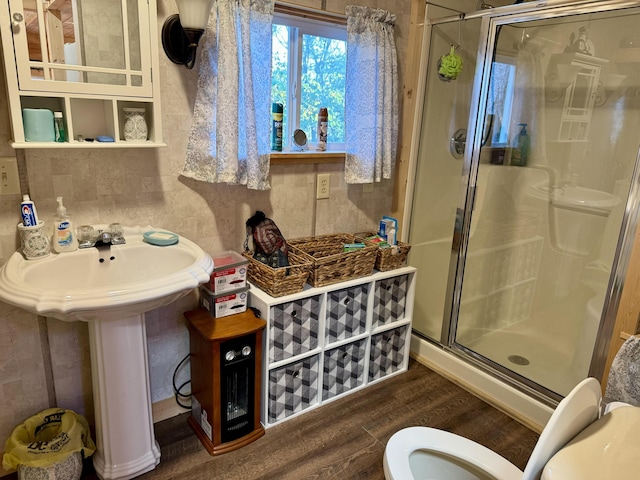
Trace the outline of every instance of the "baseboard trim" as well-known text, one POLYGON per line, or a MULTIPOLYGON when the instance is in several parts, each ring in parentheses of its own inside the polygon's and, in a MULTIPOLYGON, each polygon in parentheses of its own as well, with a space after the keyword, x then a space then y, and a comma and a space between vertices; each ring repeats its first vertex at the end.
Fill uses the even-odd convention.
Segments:
POLYGON ((189 411, 179 406, 176 401, 174 397, 169 397, 169 398, 162 400, 156 402, 152 404, 152 419, 154 424, 167 419, 171 418, 189 411))

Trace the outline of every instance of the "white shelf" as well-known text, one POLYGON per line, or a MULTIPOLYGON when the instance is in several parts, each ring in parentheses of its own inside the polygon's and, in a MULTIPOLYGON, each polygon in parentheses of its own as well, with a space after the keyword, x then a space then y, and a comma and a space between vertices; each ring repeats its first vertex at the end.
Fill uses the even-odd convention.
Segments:
POLYGON ((85 149, 89 148, 94 149, 133 148, 154 148, 167 147, 166 143, 149 141, 145 142, 128 142, 124 141, 104 142, 81 142, 75 141, 62 143, 54 142, 10 142, 11 147, 15 149, 50 149, 54 148, 58 149, 62 148, 67 149, 78 149, 80 148, 85 149))
POLYGON ((415 290, 415 267, 404 267, 386 272, 376 272, 369 276, 316 288, 307 285, 303 291, 282 297, 273 297, 251 284, 249 305, 258 309, 267 323, 264 339, 263 386, 261 414, 263 425, 268 428, 402 372, 408 368, 411 328, 415 290), (297 389, 303 389, 294 395, 288 393, 297 389))

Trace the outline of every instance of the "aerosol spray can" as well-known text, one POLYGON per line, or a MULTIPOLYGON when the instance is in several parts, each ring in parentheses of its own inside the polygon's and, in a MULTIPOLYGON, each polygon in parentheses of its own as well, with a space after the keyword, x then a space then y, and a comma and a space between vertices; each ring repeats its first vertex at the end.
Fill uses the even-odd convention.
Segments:
POLYGON ((318 136, 317 151, 325 151, 327 146, 328 126, 328 109, 325 107, 321 107, 319 111, 317 122, 317 132, 318 136))
POLYGON ((283 103, 272 103, 272 118, 271 141, 271 150, 276 151, 282 151, 282 139, 283 117, 283 103))

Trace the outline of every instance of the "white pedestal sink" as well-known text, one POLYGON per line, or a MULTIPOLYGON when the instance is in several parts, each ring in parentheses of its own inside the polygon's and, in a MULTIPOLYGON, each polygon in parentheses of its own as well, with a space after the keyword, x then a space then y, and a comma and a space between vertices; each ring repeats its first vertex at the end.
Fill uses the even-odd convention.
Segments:
POLYGON ((42 316, 53 317, 65 321, 87 321, 89 326, 97 447, 94 457, 95 471, 101 479, 122 480, 133 478, 153 469, 160 461, 160 451, 155 440, 152 419, 144 313, 175 301, 208 280, 213 268, 212 258, 194 243, 183 237, 173 246, 156 246, 143 242, 143 233, 152 230, 162 230, 152 227, 125 227, 126 245, 114 245, 107 249, 88 248, 29 261, 16 251, 0 270, 0 300, 42 316))

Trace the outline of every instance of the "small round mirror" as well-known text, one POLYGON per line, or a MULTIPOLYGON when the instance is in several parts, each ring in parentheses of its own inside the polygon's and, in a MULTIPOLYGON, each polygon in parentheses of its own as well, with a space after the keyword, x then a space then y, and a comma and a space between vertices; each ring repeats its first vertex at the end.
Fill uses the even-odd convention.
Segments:
POLYGON ((307 144, 307 138, 306 133, 302 130, 297 128, 294 132, 292 139, 293 145, 299 150, 304 150, 307 144))

